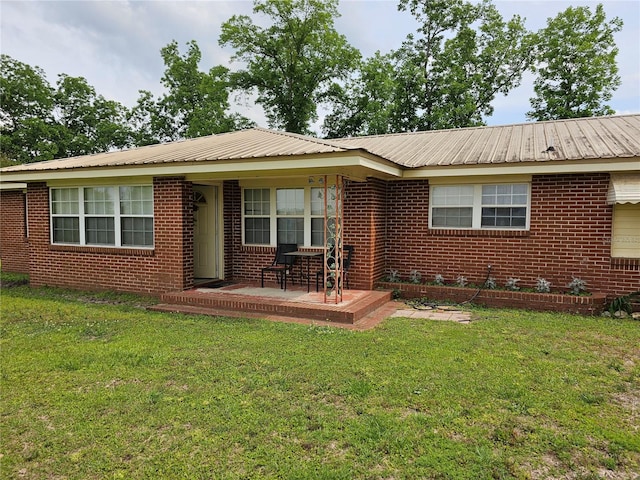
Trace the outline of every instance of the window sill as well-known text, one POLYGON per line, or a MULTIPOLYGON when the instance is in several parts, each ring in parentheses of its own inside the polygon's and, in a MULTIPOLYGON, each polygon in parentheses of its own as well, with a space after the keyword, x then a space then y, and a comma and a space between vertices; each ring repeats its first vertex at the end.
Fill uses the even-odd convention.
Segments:
POLYGON ((49 244, 49 250, 52 251, 67 252, 91 254, 112 255, 140 256, 147 257, 154 256, 156 251, 152 248, 136 248, 114 247, 85 246, 75 245, 69 245, 49 244))
POLYGON ((433 236, 464 237, 498 237, 502 238, 521 237, 530 237, 530 230, 498 230, 484 229, 480 230, 472 229, 429 229, 426 235, 433 236))

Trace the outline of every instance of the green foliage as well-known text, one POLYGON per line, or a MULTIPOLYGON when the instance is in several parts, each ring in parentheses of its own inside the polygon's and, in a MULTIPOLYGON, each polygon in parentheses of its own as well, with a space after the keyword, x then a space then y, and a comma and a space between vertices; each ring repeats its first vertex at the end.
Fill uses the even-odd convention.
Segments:
POLYGON ((199 70, 201 51, 195 40, 188 42, 188 49, 184 56, 180 54, 177 42, 173 41, 160 50, 166 68, 161 81, 168 92, 156 101, 149 91, 141 91, 137 104, 132 110, 129 120, 137 126, 136 145, 144 145, 227 132, 254 126, 249 120, 237 114, 228 114, 230 85, 228 68, 221 66, 215 66, 205 73, 199 70))
POLYGON ((346 38, 334 29, 334 19, 338 17, 337 0, 254 0, 254 14, 266 17, 269 27, 263 27, 247 16, 235 15, 223 24, 219 44, 236 49, 233 59, 246 62, 246 69, 234 73, 232 77, 238 88, 247 92, 257 92, 257 102, 263 106, 271 127, 302 134, 309 133, 309 124, 317 118, 317 104, 326 99, 331 84, 336 80, 346 78, 359 58, 359 52, 348 44, 346 38))
POLYGON ((114 148, 122 148, 130 144, 130 132, 127 122, 127 109, 120 104, 96 94, 95 89, 83 78, 60 74, 55 89, 49 85, 41 68, 27 65, 6 55, 1 55, 0 102, 1 107, 0 128, 0 140, 3 154, 18 164, 107 151, 114 148))
POLYGON ((516 16, 506 22, 489 0, 477 4, 459 0, 400 0, 399 9, 410 12, 419 23, 417 34, 409 35, 401 48, 385 56, 378 54, 364 62, 356 76, 337 92, 332 111, 325 121, 324 130, 329 137, 364 135, 473 126, 484 124, 483 118, 494 113, 491 104, 497 94, 506 94, 512 89, 519 86, 523 72, 528 68, 532 57, 532 35, 525 29, 522 19, 516 16))
POLYGON ((108 305, 86 300, 96 295, 57 291, 20 288, 2 290, 0 342, 2 395, 0 433, 3 442, 2 471, 6 478, 304 478, 559 478, 578 475, 581 479, 606 467, 610 477, 631 478, 640 466, 640 452, 633 406, 640 383, 636 322, 631 321, 507 310, 477 309, 470 324, 397 318, 366 332, 255 320, 151 313, 128 304, 108 305))
POLYGON ((55 121, 53 117, 54 99, 54 90, 48 82, 44 71, 38 67, 33 67, 14 59, 3 53, 0 57, 0 150, 9 160, 21 163, 52 159, 58 154, 58 149, 56 144, 50 140, 56 129, 55 121))
POLYGON ((534 85, 535 97, 531 99, 532 110, 526 114, 533 120, 547 120, 605 115, 616 113, 605 102, 611 99, 612 93, 621 83, 616 62, 618 49, 615 45, 614 34, 622 29, 622 20, 616 17, 607 22, 603 6, 599 4, 593 14, 588 6, 570 7, 553 18, 548 19, 546 28, 539 31, 536 36, 537 55, 536 78, 534 85))

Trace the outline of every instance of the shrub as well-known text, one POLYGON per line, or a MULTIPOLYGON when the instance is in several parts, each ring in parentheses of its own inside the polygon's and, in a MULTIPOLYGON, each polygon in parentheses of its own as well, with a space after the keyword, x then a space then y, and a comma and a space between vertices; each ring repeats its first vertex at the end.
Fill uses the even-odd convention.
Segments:
POLYGON ((577 277, 572 277, 572 281, 567 284, 567 288, 569 288, 569 293, 573 295, 581 295, 582 293, 586 293, 587 289, 586 288, 586 281, 583 280, 577 277))
POLYGON ((388 282, 395 283, 397 283, 401 281, 399 274, 399 271, 396 269, 390 269, 389 272, 390 272, 387 278, 388 282))
POLYGON ((434 281, 435 285, 441 286, 445 285, 445 281, 444 277, 440 274, 436 274, 434 278, 434 281))
POLYGON ((468 283, 468 282, 465 276, 459 275, 456 279, 456 285, 460 287, 465 287, 468 283))
POLYGON ((497 284, 496 280, 492 277, 488 277, 484 284, 484 288, 492 290, 497 288, 497 284))
POLYGON ((538 278, 536 284, 535 290, 539 293, 549 293, 551 288, 551 282, 550 282, 543 278, 538 278))
POLYGON ((509 278, 505 284, 505 289, 515 291, 520 290, 520 287, 518 286, 518 282, 520 282, 520 279, 511 277, 512 278, 509 278))
POLYGON ((412 269, 410 272, 410 282, 414 284, 418 284, 421 283, 421 275, 419 271, 415 269, 412 269))

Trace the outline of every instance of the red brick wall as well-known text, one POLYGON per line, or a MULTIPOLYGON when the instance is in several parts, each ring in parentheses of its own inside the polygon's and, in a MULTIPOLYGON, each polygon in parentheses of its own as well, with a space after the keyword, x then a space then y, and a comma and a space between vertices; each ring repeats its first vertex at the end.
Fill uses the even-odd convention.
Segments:
POLYGON ((23 273, 28 273, 29 269, 28 240, 27 241, 25 203, 26 195, 20 190, 15 191, 4 191, 0 192, 0 251, 1 269, 6 272, 23 273))
POLYGON ((350 288, 363 289, 373 289, 375 280, 381 278, 384 274, 385 263, 384 258, 387 235, 386 217, 387 187, 386 182, 369 178, 367 182, 348 182, 345 190, 344 215, 344 243, 355 247, 349 275, 350 288))
POLYGON ((612 207, 606 203, 609 178, 608 174, 534 175, 531 188, 531 215, 530 232, 428 230, 428 202, 429 190, 427 181, 389 182, 386 260, 386 273, 396 268, 404 279, 408 279, 411 270, 416 269, 421 273, 423 281, 431 281, 436 274, 442 274, 449 282, 462 274, 471 282, 483 283, 488 264, 492 264, 492 275, 501 285, 510 277, 521 278, 520 286, 533 287, 538 277, 546 278, 556 288, 564 288, 574 275, 586 281, 589 291, 620 295, 640 289, 640 272, 637 262, 628 262, 627 266, 610 258, 612 207))
MULTIPOLYGON (((349 276, 349 287, 353 289, 372 289, 375 279, 384 275, 384 263, 386 196, 386 183, 379 180, 371 179, 367 182, 348 182, 345 188, 344 221, 344 244, 355 246, 349 276)), ((225 278, 237 281, 260 282, 260 269, 270 264, 275 256, 275 247, 242 246, 241 190, 237 181, 226 181, 224 186, 225 268, 225 278)), ((321 259, 312 259, 311 271, 312 275, 311 283, 315 285, 315 272, 322 268, 321 259)), ((273 285, 274 275, 269 273, 265 278, 265 282, 273 285)))
POLYGON ((181 178, 162 177, 154 179, 154 235, 155 245, 154 250, 50 245, 49 191, 45 183, 33 183, 28 185, 28 218, 30 230, 30 279, 33 286, 49 285, 85 289, 106 289, 156 294, 190 287, 193 283, 193 242, 192 185, 181 178))

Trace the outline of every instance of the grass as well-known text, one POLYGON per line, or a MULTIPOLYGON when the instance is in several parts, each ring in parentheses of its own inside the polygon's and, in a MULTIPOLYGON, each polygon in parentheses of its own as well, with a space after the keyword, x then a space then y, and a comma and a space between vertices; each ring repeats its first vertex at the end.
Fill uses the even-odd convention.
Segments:
POLYGON ((473 479, 506 478, 635 479, 640 468, 640 350, 640 324, 634 321, 505 310, 473 310, 474 322, 467 324, 405 319, 388 320, 376 329, 365 332, 255 320, 153 313, 140 308, 152 300, 111 294, 84 294, 52 289, 30 289, 19 284, 1 291, 1 374, 0 475, 4 478, 53 478, 86 479, 120 478, 223 479, 258 478, 316 479, 473 479))

